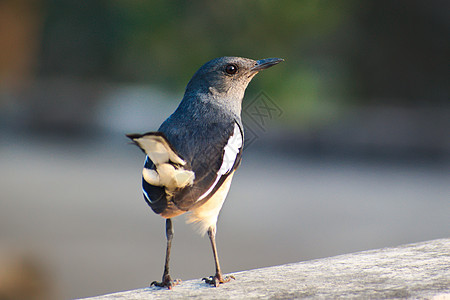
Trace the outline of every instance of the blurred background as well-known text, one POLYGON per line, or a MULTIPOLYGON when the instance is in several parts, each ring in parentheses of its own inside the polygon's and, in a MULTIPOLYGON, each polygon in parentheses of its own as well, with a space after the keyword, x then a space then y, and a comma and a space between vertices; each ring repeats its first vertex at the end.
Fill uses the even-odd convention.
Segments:
MULTIPOLYGON (((139 191, 143 154, 126 140, 125 133, 156 130, 162 121, 175 109, 191 76, 206 61, 223 55, 254 58, 281 57, 287 61, 257 76, 247 89, 243 113, 247 142, 244 158, 218 222, 218 247, 223 269, 226 273, 450 236, 450 165, 449 44, 450 22, 448 1, 389 0, 341 1, 144 1, 2 0, 0 4, 0 299, 70 299, 147 286, 162 275, 165 246, 164 221, 147 207, 139 191)), ((212 275, 214 266, 208 238, 198 236, 181 216, 176 219, 172 259, 172 277, 186 280, 212 275)))

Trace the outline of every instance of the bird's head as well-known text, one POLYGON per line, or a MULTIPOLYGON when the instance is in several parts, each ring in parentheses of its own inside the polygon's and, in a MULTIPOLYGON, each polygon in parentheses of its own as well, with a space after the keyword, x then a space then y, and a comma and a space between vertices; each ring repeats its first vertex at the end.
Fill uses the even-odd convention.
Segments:
POLYGON ((245 90, 252 79, 258 72, 284 61, 282 58, 270 58, 255 61, 251 59, 238 57, 221 57, 212 60, 203 65, 194 75, 186 87, 186 95, 194 95, 199 93, 212 95, 211 99, 221 99, 230 101, 235 100, 241 101, 244 96, 245 90))

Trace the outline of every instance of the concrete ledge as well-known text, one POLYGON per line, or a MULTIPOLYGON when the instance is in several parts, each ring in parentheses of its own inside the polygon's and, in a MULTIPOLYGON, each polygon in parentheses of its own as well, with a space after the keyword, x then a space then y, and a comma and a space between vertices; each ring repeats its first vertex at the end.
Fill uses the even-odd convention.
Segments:
POLYGON ((186 298, 217 299, 258 299, 277 298, 281 299, 304 298, 369 298, 374 299, 397 298, 432 299, 450 299, 450 238, 436 240, 390 248, 380 249, 303 262, 233 273, 236 280, 216 288, 209 287, 199 279, 186 281, 170 290, 151 287, 90 298, 88 299, 182 299, 186 298))

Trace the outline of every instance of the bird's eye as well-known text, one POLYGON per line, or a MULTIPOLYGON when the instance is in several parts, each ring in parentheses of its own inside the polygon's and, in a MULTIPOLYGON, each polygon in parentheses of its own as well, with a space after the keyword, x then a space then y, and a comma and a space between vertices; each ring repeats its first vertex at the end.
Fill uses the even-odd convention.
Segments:
POLYGON ((237 72, 238 68, 237 66, 233 64, 228 64, 230 65, 227 65, 225 69, 226 73, 230 74, 231 75, 235 74, 237 72))

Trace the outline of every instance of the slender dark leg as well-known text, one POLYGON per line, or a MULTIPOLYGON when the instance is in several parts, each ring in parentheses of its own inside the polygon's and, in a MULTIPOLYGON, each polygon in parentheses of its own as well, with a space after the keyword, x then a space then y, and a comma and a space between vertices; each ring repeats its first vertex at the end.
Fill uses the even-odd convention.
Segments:
POLYGON ((220 266, 217 250, 215 239, 216 231, 216 225, 212 226, 208 229, 208 235, 210 239, 214 258, 216 270, 216 274, 215 275, 208 278, 203 278, 202 281, 203 279, 206 283, 216 286, 214 287, 218 287, 220 283, 224 283, 228 282, 232 279, 235 279, 234 276, 223 276, 220 266))
POLYGON ((170 289, 181 282, 182 281, 178 279, 174 281, 171 278, 169 274, 169 267, 170 257, 171 245, 173 237, 173 233, 172 222, 170 218, 166 219, 166 232, 167 244, 165 261, 164 272, 162 278, 162 282, 152 281, 151 286, 155 285, 156 286, 162 287, 166 287, 170 289))

